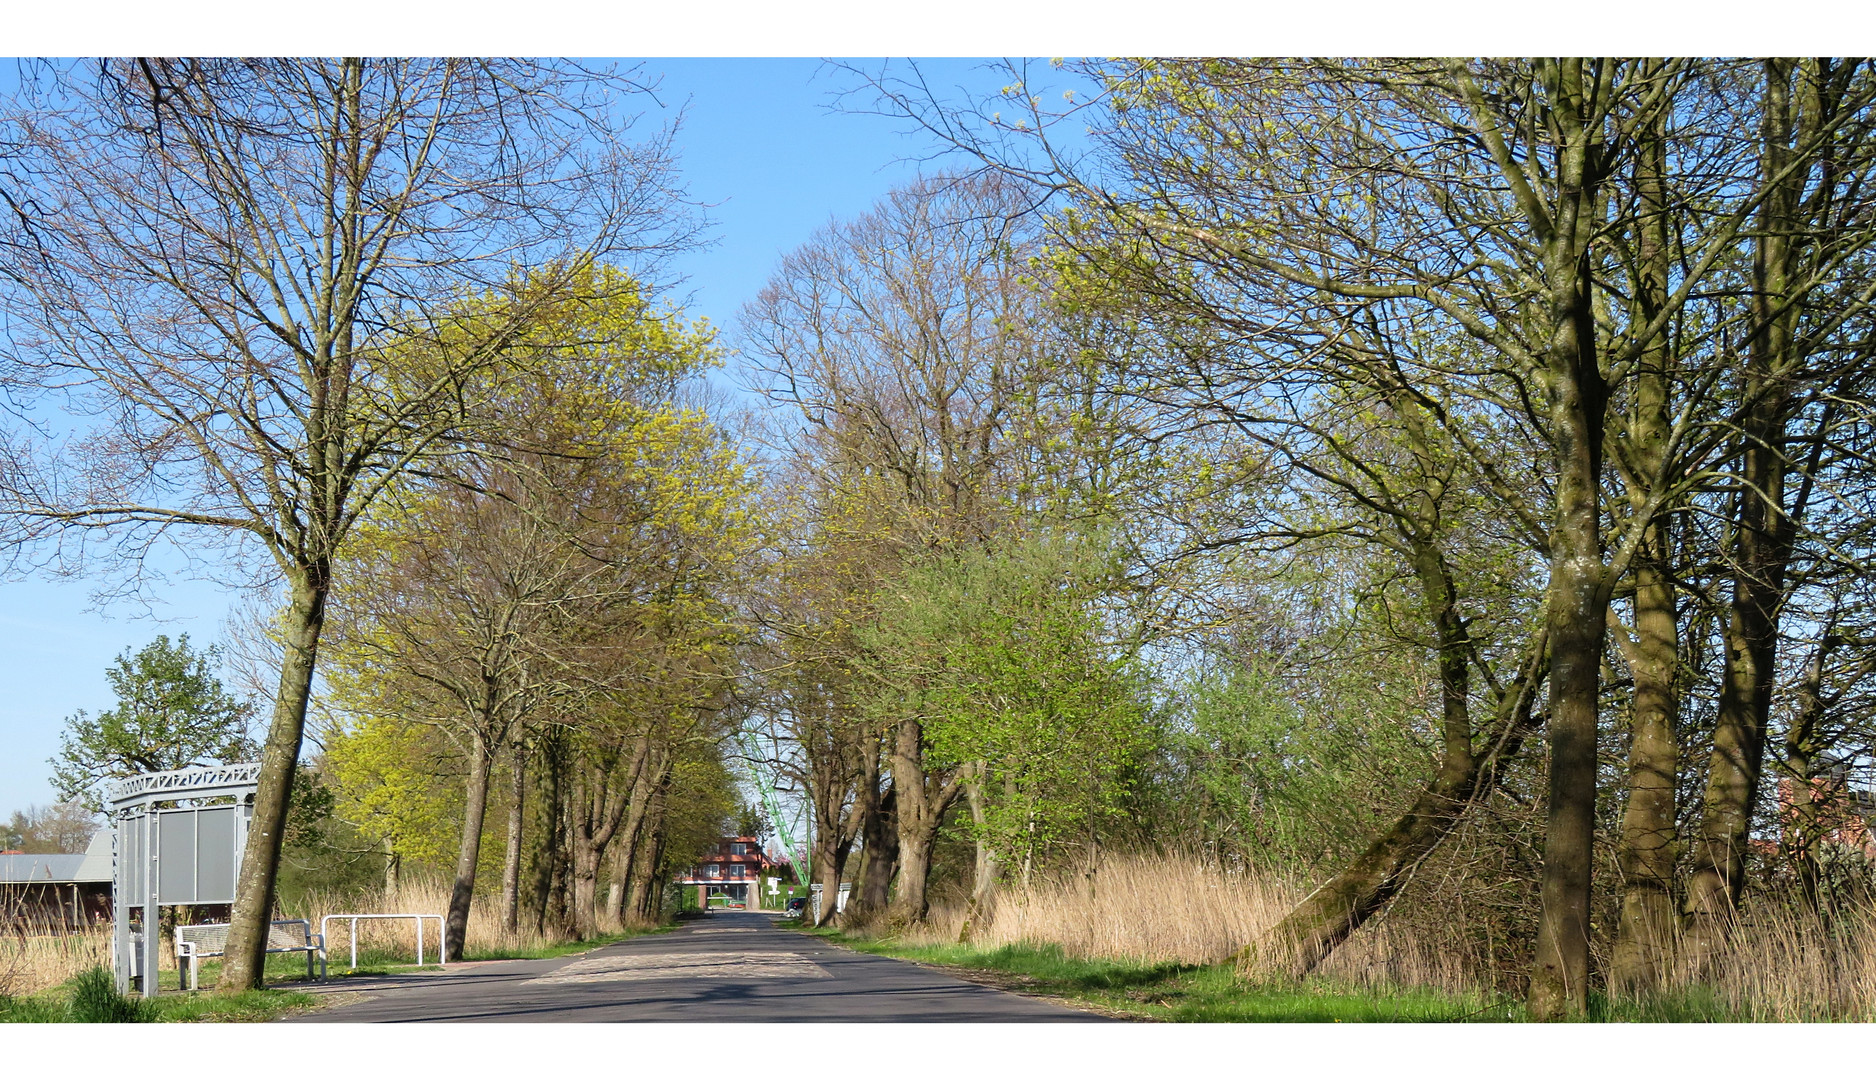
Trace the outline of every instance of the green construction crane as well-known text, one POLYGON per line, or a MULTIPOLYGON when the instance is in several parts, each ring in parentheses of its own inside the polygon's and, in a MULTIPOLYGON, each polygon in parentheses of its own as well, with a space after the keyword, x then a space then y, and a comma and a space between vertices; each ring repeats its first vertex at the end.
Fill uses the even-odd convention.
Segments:
POLYGON ((805 885, 808 870, 797 855, 792 840, 792 830, 785 827, 775 794, 774 785, 763 777, 754 734, 745 729, 741 733, 755 786, 760 794, 784 853, 792 865, 797 882, 805 885))

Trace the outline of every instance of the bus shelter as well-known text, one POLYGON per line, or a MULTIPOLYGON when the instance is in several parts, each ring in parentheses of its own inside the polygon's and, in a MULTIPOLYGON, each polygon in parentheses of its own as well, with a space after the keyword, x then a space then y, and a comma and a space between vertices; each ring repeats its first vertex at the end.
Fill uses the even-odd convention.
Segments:
POLYGON ((233 903, 261 766, 257 762, 139 774, 108 788, 105 800, 113 828, 113 954, 117 988, 126 993, 135 977, 145 998, 157 994, 159 909, 163 906, 233 903), (140 909, 139 926, 132 930, 132 908, 140 909))

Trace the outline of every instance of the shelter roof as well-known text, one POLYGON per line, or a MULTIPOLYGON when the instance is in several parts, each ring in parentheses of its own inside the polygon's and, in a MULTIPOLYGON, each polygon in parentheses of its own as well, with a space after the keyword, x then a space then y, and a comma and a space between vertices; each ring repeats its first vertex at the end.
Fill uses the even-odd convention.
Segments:
POLYGON ((30 854, 0 855, 0 884, 60 884, 110 882, 112 877, 111 833, 107 830, 94 834, 85 854, 30 854))

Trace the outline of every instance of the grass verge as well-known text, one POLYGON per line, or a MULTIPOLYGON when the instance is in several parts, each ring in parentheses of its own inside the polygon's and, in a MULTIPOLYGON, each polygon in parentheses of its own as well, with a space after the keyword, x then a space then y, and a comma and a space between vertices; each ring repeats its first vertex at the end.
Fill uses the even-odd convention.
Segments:
MULTIPOLYGON (((1150 964, 1069 958, 1059 946, 1015 944, 989 948, 852 937, 835 930, 802 930, 857 951, 904 959, 986 985, 1129 1019, 1177 1022, 1523 1022, 1524 1007, 1517 999, 1416 988, 1382 990, 1342 985, 1328 978, 1284 984, 1250 982, 1228 965, 1150 964)), ((1766 1011, 1737 1007, 1708 987, 1694 986, 1661 992, 1642 999, 1616 999, 1592 992, 1587 1022, 1644 1023, 1744 1023, 1783 1019, 1766 1011)), ((1819 1010, 1802 1018, 1812 1022, 1856 1020, 1854 1015, 1819 1010)))
MULTIPOLYGON (((161 993, 154 999, 117 995, 110 972, 94 967, 59 986, 22 997, 0 997, 0 1023, 46 1023, 265 1022, 317 1007, 317 997, 289 987, 307 981, 303 956, 284 954, 268 956, 264 977, 276 986, 225 996, 208 991, 180 992, 178 971, 159 971, 161 993)), ((585 940, 476 950, 467 953, 464 960, 547 959, 582 952, 638 936, 671 930, 675 922, 655 927, 636 928, 585 940)), ((410 954, 391 950, 361 950, 358 970, 332 970, 332 977, 442 970, 437 966, 400 962, 410 954)), ((212 988, 222 965, 215 959, 201 965, 202 985, 212 988)))
POLYGON ((0 998, 0 1023, 149 1023, 172 1022, 258 1022, 272 1020, 316 1007, 313 995, 280 989, 263 989, 227 996, 206 993, 162 994, 150 1000, 116 994, 110 972, 95 967, 60 986, 21 998, 0 998))
POLYGON ((967 945, 908 944, 889 939, 863 939, 824 929, 805 931, 858 951, 902 959, 943 970, 969 980, 1124 1018, 1173 1022, 1500 1022, 1523 1019, 1523 1006, 1507 999, 1412 988, 1385 990, 1343 987, 1315 980, 1283 985, 1255 984, 1242 979, 1232 965, 1146 964, 1125 961, 1072 959, 1058 946, 1015 944, 980 950, 967 945))

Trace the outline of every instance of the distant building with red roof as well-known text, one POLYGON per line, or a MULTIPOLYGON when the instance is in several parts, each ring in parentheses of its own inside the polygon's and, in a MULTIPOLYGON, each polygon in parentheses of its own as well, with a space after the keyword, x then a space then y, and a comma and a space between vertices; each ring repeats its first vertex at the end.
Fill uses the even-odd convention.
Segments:
POLYGON ((699 907, 706 910, 713 905, 760 910, 764 891, 769 891, 771 881, 792 880, 792 869, 788 863, 765 852, 758 837, 752 836, 722 837, 714 849, 681 875, 674 878, 675 884, 696 887, 699 907))

